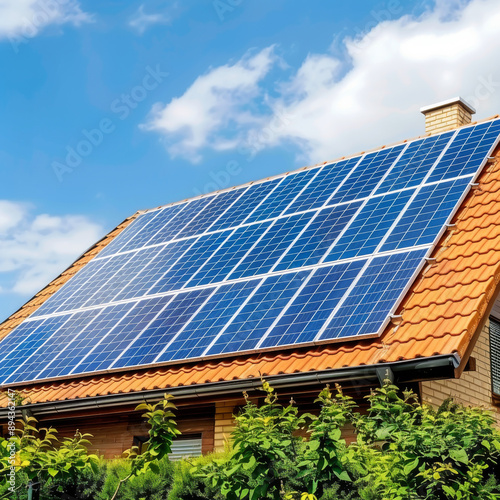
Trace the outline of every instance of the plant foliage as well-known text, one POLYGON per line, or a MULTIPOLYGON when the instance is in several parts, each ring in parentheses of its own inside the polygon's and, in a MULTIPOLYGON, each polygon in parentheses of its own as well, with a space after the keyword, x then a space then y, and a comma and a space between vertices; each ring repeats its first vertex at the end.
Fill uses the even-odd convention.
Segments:
POLYGON ((389 381, 371 392, 362 411, 353 399, 343 393, 339 385, 333 393, 328 386, 321 391, 316 401, 318 408, 317 414, 301 414, 294 401, 283 404, 270 384, 263 380, 262 389, 264 396, 259 403, 245 395, 246 404, 236 416, 231 448, 222 453, 171 463, 168 458, 173 440, 178 434, 170 395, 156 405, 144 404, 138 406, 149 425, 149 439, 142 454, 136 447, 127 451, 125 459, 106 461, 87 452, 89 435, 78 433, 72 438, 59 441, 53 428, 39 428, 33 416, 19 421, 16 436, 10 440, 0 439, 0 498, 26 499, 26 485, 29 480, 42 483, 41 500, 69 499, 82 500, 439 500, 490 500, 500 498, 499 478, 500 435, 492 415, 483 409, 463 407, 448 399, 437 409, 420 403, 414 393, 400 390, 389 381), (14 491, 8 489, 12 442, 15 447, 16 482, 14 491), (355 435, 354 441, 348 444, 343 437, 347 426, 355 435))

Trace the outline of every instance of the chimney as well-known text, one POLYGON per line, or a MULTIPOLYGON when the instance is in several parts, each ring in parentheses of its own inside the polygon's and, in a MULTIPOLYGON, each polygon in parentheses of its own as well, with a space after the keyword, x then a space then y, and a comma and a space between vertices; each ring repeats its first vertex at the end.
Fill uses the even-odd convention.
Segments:
POLYGON ((425 133, 439 133, 469 124, 472 120, 472 116, 477 111, 461 97, 456 97, 451 99, 427 106, 420 109, 421 113, 425 115, 425 133))

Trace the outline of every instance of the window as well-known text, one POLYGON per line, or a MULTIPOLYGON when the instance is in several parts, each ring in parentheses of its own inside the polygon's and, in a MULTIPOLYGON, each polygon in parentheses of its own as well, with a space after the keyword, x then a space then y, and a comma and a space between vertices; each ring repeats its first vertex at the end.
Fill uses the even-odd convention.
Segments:
POLYGON ((492 390, 494 394, 500 396, 500 321, 494 318, 490 317, 490 358, 491 368, 492 386, 492 390))
POLYGON ((193 457, 198 456, 202 454, 202 439, 201 435, 181 435, 172 442, 172 451, 169 456, 170 460, 174 461, 179 460, 184 457, 193 457))
MULTIPOLYGON (((202 454, 202 438, 201 434, 193 434, 189 435, 182 435, 178 437, 172 442, 171 451, 169 455, 170 460, 174 461, 179 460, 184 457, 194 457, 202 454)), ((134 436, 133 441, 133 445, 138 447, 141 455, 147 448, 146 443, 150 436, 134 436)))

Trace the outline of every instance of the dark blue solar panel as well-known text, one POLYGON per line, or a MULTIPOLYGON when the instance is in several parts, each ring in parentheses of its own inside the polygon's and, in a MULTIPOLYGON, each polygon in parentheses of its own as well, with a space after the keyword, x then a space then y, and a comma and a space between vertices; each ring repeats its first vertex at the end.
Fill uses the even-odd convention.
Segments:
POLYGON ((95 259, 82 268, 32 316, 39 315, 35 321, 29 319, 0 343, 0 382, 10 375, 9 383, 45 378, 263 348, 378 334, 430 249, 467 190, 469 183, 500 133, 500 119, 408 143, 336 163, 315 167, 268 181, 214 194, 140 215, 95 259), (48 315, 66 313, 40 321, 40 315, 48 315), (400 252, 380 256, 385 251, 400 252))
POLYGON ((147 245, 152 244, 150 241, 153 236, 158 232, 158 230, 166 226, 175 225, 179 215, 189 206, 184 203, 166 207, 158 211, 159 212, 155 218, 124 245, 121 247, 120 251, 125 251, 137 249, 147 245))
POLYGON ((454 132, 448 132, 412 142, 391 170, 379 188, 377 189, 376 194, 416 186, 420 184, 448 143, 454 132))
POLYGON ((159 362, 188 358, 200 357, 215 338, 221 331, 260 282, 260 280, 251 280, 221 286, 210 298, 196 314, 185 328, 172 342, 157 360, 159 362))
POLYGON ((340 203, 369 196, 382 178, 397 158, 403 149, 405 145, 400 145, 395 147, 381 150, 366 155, 355 169, 353 173, 342 186, 338 191, 327 203, 329 205, 340 203))
POLYGON ((312 180, 307 189, 303 191, 284 213, 288 214, 323 206, 339 186, 342 181, 359 161, 361 157, 354 157, 347 160, 339 161, 339 162, 323 166, 317 176, 312 180))
POLYGON ((114 363, 113 368, 153 363, 155 359, 167 345, 181 330, 213 291, 213 288, 204 288, 206 289, 196 290, 178 294, 174 298, 167 306, 163 312, 152 322, 135 342, 123 352, 123 355, 114 363))
POLYGON ((120 304, 103 308, 100 313, 92 321, 87 323, 87 326, 78 332, 71 343, 64 349, 64 356, 60 356, 52 361, 48 368, 42 371, 39 378, 47 378, 71 374, 70 373, 74 370, 78 372, 77 366, 86 356, 89 352, 110 330, 116 326, 118 322, 125 319, 128 312, 134 305, 134 303, 120 304))
MULTIPOLYGON (((29 336, 38 328, 42 325, 45 319, 40 319, 40 320, 24 322, 15 328, 5 337, 0 342, 0 364, 7 358, 8 358, 11 351, 16 347, 22 345, 29 336)), ((4 381, 7 376, 7 373, 0 373, 0 385, 4 381)))
POLYGON ((99 253, 98 257, 108 256, 116 253, 132 239, 153 219, 159 214, 158 210, 153 212, 148 212, 140 215, 133 221, 101 251, 99 253))
POLYGON ((150 247, 135 252, 131 254, 131 258, 127 261, 127 265, 105 282, 101 288, 83 305, 87 307, 108 303, 113 301, 117 294, 121 292, 128 284, 132 280, 143 270, 160 251, 160 247, 150 247))
POLYGON ((258 240, 270 224, 270 222, 264 222, 238 228, 199 270, 187 284, 189 287, 222 281, 245 255, 258 240))
POLYGON ((20 329, 17 333, 17 338, 23 342, 12 344, 7 352, 2 351, 2 354, 8 354, 0 361, 0 378, 4 381, 40 347, 44 344, 49 337, 63 324, 68 320, 69 315, 65 315, 49 318, 37 326, 34 330, 28 327, 28 330, 20 329))
POLYGON ((396 302, 400 295, 411 282, 410 280, 422 263, 427 250, 421 250, 412 252, 396 254, 375 258, 368 266, 351 292, 321 336, 321 340, 368 335, 374 335, 378 333, 391 312, 394 312, 396 302))
POLYGON ((370 254, 374 252, 415 191, 416 190, 412 189, 371 199, 366 204, 343 235, 335 245, 324 261, 329 262, 370 254))
POLYGON ((307 283, 284 313, 282 317, 272 329, 259 347, 270 347, 280 345, 286 345, 313 341, 362 268, 366 261, 362 260, 329 267, 317 268, 307 283))
POLYGON ((167 273, 170 269, 193 243, 193 239, 183 240, 175 241, 160 248, 160 252, 152 259, 134 279, 130 281, 114 299, 116 301, 145 296, 149 290, 161 277, 167 273))
POLYGON ((73 294, 67 298, 57 310, 57 312, 66 311, 82 307, 100 288, 104 286, 115 276, 120 272, 124 265, 130 261, 133 256, 132 252, 125 254, 120 254, 106 259, 104 265, 100 267, 99 271, 75 290, 73 294))
POLYGON ((498 138, 500 131, 500 120, 496 120, 491 122, 487 122, 471 127, 461 129, 429 178, 429 182, 432 182, 475 173, 480 166, 498 138))
POLYGON ((344 228, 354 215, 361 205, 361 202, 353 202, 353 203, 322 209, 313 220, 309 226, 283 257, 274 270, 281 270, 295 268, 303 266, 317 264, 334 242, 344 228))
POLYGON ((223 214, 221 216, 214 224, 211 228, 211 230, 218 230, 239 226, 257 206, 277 185, 282 179, 273 179, 273 180, 252 185, 244 193, 234 204, 230 209, 223 214))
POLYGON ((279 216, 287 208, 289 204, 293 202, 295 198, 308 184, 314 176, 318 173, 318 169, 303 171, 296 174, 291 174, 285 177, 279 185, 275 189, 252 213, 244 222, 247 223, 260 220, 269 219, 279 216))
POLYGON ((276 220, 247 256, 241 261, 226 279, 237 279, 243 277, 253 276, 269 272, 277 261, 309 222, 314 214, 310 212, 300 214, 282 218, 276 220))
POLYGON ((149 291, 149 294, 162 293, 177 289, 183 287, 186 283, 214 253, 229 235, 225 232, 223 233, 215 233, 199 237, 192 245, 175 263, 167 272, 163 274, 149 291))
POLYGON ((98 309, 74 313, 59 329, 56 336, 54 335, 38 348, 38 350, 31 355, 27 363, 21 365, 17 371, 10 377, 7 383, 13 383, 17 381, 28 380, 35 380, 42 370, 51 364, 81 331, 100 311, 98 309))
POLYGON ((241 195, 242 191, 240 190, 233 190, 218 194, 212 202, 200 213, 194 217, 192 221, 185 225, 183 229, 176 235, 176 238, 182 238, 197 234, 201 234, 213 228, 209 227, 218 219, 225 210, 229 208, 236 199, 241 195))
POLYGON ((101 268, 107 265, 111 258, 108 258, 100 260, 95 260, 91 261, 77 272, 58 292, 53 295, 38 309, 30 316, 33 317, 54 313, 66 300, 74 294, 78 294, 101 268))
POLYGON ((189 223, 198 216, 203 214, 203 210, 215 199, 214 195, 193 200, 183 205, 186 208, 179 212, 177 216, 169 221, 165 221, 165 223, 161 223, 156 220, 151 224, 154 225, 156 230, 150 241, 147 242, 150 245, 168 242, 172 239, 189 223))
POLYGON ((463 194, 466 187, 470 182, 470 178, 463 178, 455 181, 451 181, 423 187, 408 207, 399 221, 391 232, 381 250, 385 251, 432 243, 449 218, 452 211, 463 194))
POLYGON ((228 352, 236 352, 254 349, 259 341, 264 335, 303 283, 311 271, 299 271, 265 278, 262 284, 230 323, 213 345, 204 355, 211 355, 228 352))
POLYGON ((158 315, 171 300, 174 296, 164 296, 158 298, 143 300, 138 303, 128 314, 126 320, 121 322, 114 328, 90 351, 74 373, 82 373, 107 369, 113 364, 117 357, 117 353, 123 352, 129 345, 158 315))

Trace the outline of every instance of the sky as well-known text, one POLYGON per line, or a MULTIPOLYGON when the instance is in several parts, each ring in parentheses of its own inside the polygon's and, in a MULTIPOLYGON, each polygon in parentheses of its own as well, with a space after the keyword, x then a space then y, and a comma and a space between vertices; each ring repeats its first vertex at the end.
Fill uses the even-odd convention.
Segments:
POLYGON ((345 1, 237 0, 0 0, 0 321, 11 314, 106 233, 136 211, 158 206, 417 136, 425 131, 420 107, 459 95, 476 107, 478 120, 500 113, 500 2, 496 0, 355 0, 345 1))

